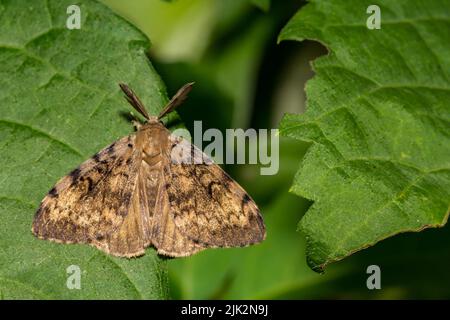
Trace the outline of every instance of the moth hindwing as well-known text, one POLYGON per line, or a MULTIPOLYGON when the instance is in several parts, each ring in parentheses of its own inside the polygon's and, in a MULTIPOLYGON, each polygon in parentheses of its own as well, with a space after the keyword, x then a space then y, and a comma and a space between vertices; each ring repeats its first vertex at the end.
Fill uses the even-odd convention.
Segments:
POLYGON ((244 190, 217 165, 198 149, 187 141, 171 134, 159 120, 183 101, 192 84, 185 85, 161 112, 160 117, 149 116, 142 103, 128 86, 121 84, 128 101, 146 118, 146 122, 134 133, 115 142, 102 150, 59 181, 42 200, 33 222, 32 231, 39 238, 64 243, 88 243, 109 254, 124 257, 144 255, 146 246, 154 246, 160 254, 176 257, 187 256, 207 248, 244 246, 260 242, 265 238, 265 226, 256 204, 244 190))

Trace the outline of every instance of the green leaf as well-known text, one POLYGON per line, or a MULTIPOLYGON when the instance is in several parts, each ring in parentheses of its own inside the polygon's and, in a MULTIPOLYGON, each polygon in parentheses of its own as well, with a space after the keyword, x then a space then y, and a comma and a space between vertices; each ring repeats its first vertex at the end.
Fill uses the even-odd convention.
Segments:
POLYGON ((87 245, 63 245, 36 239, 30 232, 35 211, 41 199, 57 180, 103 147, 134 130, 125 115, 131 110, 119 90, 118 83, 123 82, 130 84, 149 108, 150 113, 155 114, 167 100, 164 86, 145 55, 149 45, 148 39, 134 27, 97 2, 85 0, 78 1, 82 19, 80 31, 66 29, 67 7, 74 2, 68 0, 0 1, 0 133, 1 165, 0 181, 0 297, 7 298, 95 299, 120 298, 144 298, 159 299, 168 297, 166 263, 158 257, 153 249, 148 249, 144 257, 131 260, 111 257, 87 245), (66 285, 68 275, 66 270, 72 264, 81 268, 81 289, 69 290, 66 285))
POLYGON ((420 231, 426 228, 443 226, 447 221, 450 199, 450 47, 450 12, 446 1, 377 1, 381 11, 381 30, 370 30, 366 27, 368 1, 346 1, 314 0, 299 11, 280 33, 280 40, 296 40, 313 39, 327 45, 330 51, 328 56, 317 59, 313 65, 316 75, 307 85, 308 108, 304 115, 286 115, 279 126, 282 135, 312 143, 302 162, 291 189, 292 193, 314 200, 314 204, 300 222, 300 230, 306 235, 308 264, 314 269, 321 270, 328 263, 339 260, 355 252, 401 232, 420 231))

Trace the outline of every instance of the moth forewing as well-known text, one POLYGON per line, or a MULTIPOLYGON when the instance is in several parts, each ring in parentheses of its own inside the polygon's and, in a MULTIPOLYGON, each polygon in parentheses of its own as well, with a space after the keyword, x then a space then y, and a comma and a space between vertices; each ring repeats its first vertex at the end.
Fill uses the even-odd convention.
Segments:
POLYGON ((182 138, 170 136, 173 150, 179 149, 183 152, 173 152, 168 171, 171 177, 171 181, 167 188, 172 213, 179 229, 190 238, 209 247, 225 247, 244 246, 260 242, 265 238, 265 227, 257 205, 239 184, 235 181, 207 156, 194 146, 182 138))
MULTIPOLYGON (((102 150, 59 181, 43 199, 34 219, 32 231, 39 238, 65 243, 88 243, 107 253, 117 256, 132 257, 144 254, 146 247, 153 245, 160 254, 176 257, 187 256, 207 248, 243 246, 260 242, 265 238, 265 227, 257 206, 247 193, 217 165, 197 148, 184 139, 173 136, 155 116, 149 116, 141 101, 128 86, 120 84, 128 100, 148 121, 139 127, 136 133, 121 139, 102 150)), ((192 87, 192 83, 181 88, 159 115, 164 116, 182 102, 192 87)))
POLYGON ((66 243, 89 243, 108 253, 121 256, 128 253, 112 251, 109 245, 109 238, 112 233, 119 229, 128 215, 138 174, 141 161, 140 154, 134 147, 135 136, 131 135, 117 141, 104 149, 82 164, 58 182, 43 199, 35 216, 32 229, 34 234, 40 238, 66 243))

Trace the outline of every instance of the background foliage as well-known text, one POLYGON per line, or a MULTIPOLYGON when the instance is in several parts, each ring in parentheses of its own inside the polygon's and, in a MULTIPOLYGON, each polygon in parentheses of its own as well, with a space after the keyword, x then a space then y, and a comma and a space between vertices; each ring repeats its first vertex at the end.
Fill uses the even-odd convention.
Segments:
MULTIPOLYGON (((450 116, 448 91, 449 13, 443 1, 414 1, 382 2, 383 18, 408 17, 414 14, 412 23, 398 26, 389 33, 391 44, 379 52, 370 46, 371 41, 361 27, 367 17, 365 1, 315 1, 295 14, 305 4, 301 1, 241 0, 183 0, 171 1, 149 0, 102 0, 104 4, 137 26, 153 42, 148 54, 157 73, 145 58, 149 44, 141 33, 104 7, 92 1, 78 1, 89 13, 83 33, 76 35, 60 28, 49 28, 47 12, 29 12, 25 1, 0 1, 0 69, 1 147, 8 152, 2 158, 0 212, 4 222, 0 225, 0 292, 3 298, 27 297, 34 298, 167 298, 169 286, 171 298, 266 298, 442 298, 450 295, 450 260, 448 227, 398 235, 329 266, 323 275, 312 271, 305 260, 308 254, 311 266, 320 265, 333 255, 316 255, 306 248, 305 236, 312 229, 304 226, 298 233, 295 226, 306 212, 319 225, 323 216, 311 201, 288 192, 318 200, 310 194, 316 191, 330 197, 328 207, 343 208, 353 200, 331 180, 327 185, 310 183, 324 158, 322 154, 311 157, 311 142, 321 142, 313 135, 302 141, 281 136, 280 171, 276 176, 260 176, 258 166, 227 165, 225 169, 253 196, 264 216, 269 236, 263 244, 243 249, 209 250, 188 258, 163 261, 149 249, 144 258, 134 260, 112 259, 87 246, 62 246, 35 240, 28 231, 35 207, 57 178, 112 140, 133 130, 122 113, 129 110, 115 86, 118 81, 128 80, 154 113, 166 99, 165 89, 158 76, 162 77, 170 95, 186 82, 195 81, 196 85, 188 101, 178 111, 188 130, 192 128, 193 120, 203 120, 203 128, 277 128, 284 113, 302 113, 306 110, 304 85, 313 75, 309 62, 329 51, 317 42, 276 41, 280 39, 316 39, 328 46, 330 55, 315 62, 317 75, 307 87, 309 98, 307 117, 322 110, 315 104, 347 103, 347 95, 339 96, 338 92, 357 93, 375 79, 361 79, 353 73, 370 71, 377 82, 400 80, 410 83, 413 75, 419 85, 433 85, 445 88, 438 93, 427 90, 397 90, 381 104, 387 107, 429 98, 438 107, 439 118, 422 132, 394 131, 398 123, 417 124, 417 119, 398 112, 387 127, 386 136, 411 134, 424 139, 426 154, 440 160, 443 168, 448 168, 448 141, 437 135, 430 140, 428 133, 443 124, 442 134, 448 139, 445 128, 450 116), (84 265, 83 281, 90 287, 77 292, 65 289, 65 267, 75 261, 84 265), (366 267, 372 264, 380 265, 382 272, 382 290, 368 291, 366 285, 366 267), (80 152, 75 154, 48 136, 54 137, 80 152), (425 43, 430 47, 431 53, 413 51, 425 43), (432 59, 439 59, 443 70, 432 70, 436 64, 432 59), (433 19, 417 23, 421 15, 430 15, 433 19), (17 10, 13 15, 5 14, 5 7, 17 10), (83 136, 73 132, 81 123, 83 136), (350 60, 362 54, 361 61, 350 60), (94 115, 87 123, 86 114, 94 115)), ((448 206, 448 188, 419 188, 439 210, 448 206)), ((345 136, 348 119, 334 118, 328 129, 341 143, 352 139, 345 136)), ((67 16, 55 14, 69 2, 48 0, 53 23, 67 16)), ((350 228, 355 221, 335 214, 333 222, 323 225, 324 230, 340 225, 350 228)), ((361 201, 362 210, 372 211, 370 197, 361 201)), ((302 117, 284 118, 282 126, 301 121, 302 117)), ((304 138, 308 132, 290 131, 289 136, 304 138)), ((383 180, 377 171, 368 183, 383 180)), ((378 230, 384 230, 388 222, 381 218, 378 230)), ((377 237, 358 243, 356 248, 373 241, 377 237)), ((447 177, 442 177, 442 185, 448 184, 447 177)), ((373 121, 365 119, 363 125, 373 121)))

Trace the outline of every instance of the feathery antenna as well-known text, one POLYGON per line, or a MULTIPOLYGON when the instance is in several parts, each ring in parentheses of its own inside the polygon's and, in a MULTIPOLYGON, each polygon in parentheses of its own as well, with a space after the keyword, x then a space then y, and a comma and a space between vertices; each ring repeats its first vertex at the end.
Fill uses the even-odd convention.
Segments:
POLYGON ((187 97, 188 93, 191 91, 194 84, 194 82, 191 82, 186 84, 181 88, 177 92, 163 109, 158 116, 159 120, 167 114, 171 112, 177 107, 184 102, 187 97))
MULTIPOLYGON (((160 119, 167 114, 171 112, 177 107, 184 102, 188 94, 192 89, 194 82, 185 84, 182 88, 181 87, 178 91, 167 104, 160 113, 157 118, 160 119)), ((123 83, 118 84, 122 90, 125 94, 127 100, 138 112, 148 120, 150 120, 150 117, 144 106, 138 97, 130 87, 123 83)))
POLYGON ((125 94, 125 96, 128 102, 143 116, 149 121, 150 117, 144 106, 138 97, 133 91, 132 89, 125 84, 124 83, 120 83, 119 85, 122 90, 125 94))

